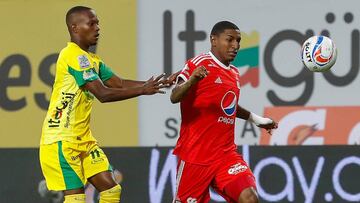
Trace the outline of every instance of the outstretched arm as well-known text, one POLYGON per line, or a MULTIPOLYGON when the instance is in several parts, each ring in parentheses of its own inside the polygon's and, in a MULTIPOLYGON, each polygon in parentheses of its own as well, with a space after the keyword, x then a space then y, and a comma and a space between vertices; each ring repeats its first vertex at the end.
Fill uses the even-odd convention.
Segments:
MULTIPOLYGON (((147 81, 142 81, 134 80, 124 79, 114 74, 110 79, 105 81, 104 83, 107 87, 118 88, 126 88, 142 86, 147 81)), ((170 86, 174 84, 177 76, 179 75, 181 71, 179 71, 177 72, 172 74, 167 78, 163 80, 163 84, 166 85, 170 86)))
POLYGON ((236 117, 239 118, 250 121, 250 122, 254 123, 258 127, 266 129, 269 134, 272 134, 272 130, 277 128, 278 127, 278 123, 273 120, 269 118, 265 118, 257 115, 243 108, 239 105, 237 107, 236 117))
POLYGON ((89 91, 102 103, 106 102, 110 102, 124 100, 142 95, 150 95, 158 93, 166 93, 159 89, 166 87, 166 85, 163 85, 163 74, 156 78, 152 77, 141 85, 125 88, 117 88, 117 84, 121 86, 121 82, 117 80, 113 80, 113 85, 116 87, 109 87, 103 84, 101 80, 99 79, 86 83, 82 88, 89 91))
POLYGON ((112 77, 104 82, 104 85, 108 87, 115 88, 123 88, 138 87, 144 85, 144 83, 147 81, 140 81, 124 79, 114 74, 112 77))

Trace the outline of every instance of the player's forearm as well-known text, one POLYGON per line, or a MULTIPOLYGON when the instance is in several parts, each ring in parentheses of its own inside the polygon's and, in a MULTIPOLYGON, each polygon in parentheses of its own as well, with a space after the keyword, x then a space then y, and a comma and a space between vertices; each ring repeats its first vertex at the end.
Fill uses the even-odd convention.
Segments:
POLYGON ((136 87, 144 85, 145 81, 141 81, 131 80, 123 79, 122 84, 124 88, 136 87))
POLYGON ((247 110, 243 108, 239 105, 237 106, 236 117, 238 118, 245 119, 243 120, 248 120, 250 115, 250 112, 247 110))
POLYGON ((98 92, 100 93, 95 94, 95 96, 101 103, 119 101, 124 100, 136 97, 142 95, 143 95, 144 91, 142 86, 137 86, 139 87, 125 88, 106 88, 102 91, 98 92))
POLYGON ((239 104, 237 107, 236 117, 239 118, 246 120, 247 120, 253 123, 257 126, 266 125, 273 123, 273 121, 271 119, 262 117, 241 107, 239 104))
POLYGON ((121 78, 116 75, 115 75, 108 80, 104 82, 105 85, 110 88, 124 88, 139 87, 143 85, 144 85, 145 81, 140 81, 124 79, 121 78))
POLYGON ((187 81, 182 83, 175 86, 175 87, 172 91, 170 98, 171 102, 173 103, 177 103, 181 101, 182 99, 187 93, 191 87, 193 85, 191 80, 189 80, 187 81))

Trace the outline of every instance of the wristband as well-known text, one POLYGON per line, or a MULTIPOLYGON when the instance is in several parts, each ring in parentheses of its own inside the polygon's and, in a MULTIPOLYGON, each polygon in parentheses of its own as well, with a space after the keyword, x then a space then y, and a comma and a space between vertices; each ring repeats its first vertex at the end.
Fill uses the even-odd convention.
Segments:
POLYGON ((254 113, 250 112, 250 114, 248 120, 249 121, 253 122, 254 124, 258 126, 261 125, 267 125, 273 123, 273 120, 259 116, 254 113))

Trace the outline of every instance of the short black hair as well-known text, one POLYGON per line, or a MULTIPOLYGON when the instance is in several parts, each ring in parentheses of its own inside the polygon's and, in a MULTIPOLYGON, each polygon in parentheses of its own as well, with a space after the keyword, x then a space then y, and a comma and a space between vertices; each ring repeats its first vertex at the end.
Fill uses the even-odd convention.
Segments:
POLYGON ((69 26, 70 19, 72 14, 79 13, 85 11, 91 10, 93 9, 85 6, 74 6, 76 7, 71 7, 73 8, 69 9, 66 15, 66 24, 69 26))
POLYGON ((221 21, 217 23, 213 26, 213 27, 211 31, 211 35, 217 35, 223 32, 225 31, 223 30, 230 29, 239 30, 239 29, 234 23, 227 21, 221 21))

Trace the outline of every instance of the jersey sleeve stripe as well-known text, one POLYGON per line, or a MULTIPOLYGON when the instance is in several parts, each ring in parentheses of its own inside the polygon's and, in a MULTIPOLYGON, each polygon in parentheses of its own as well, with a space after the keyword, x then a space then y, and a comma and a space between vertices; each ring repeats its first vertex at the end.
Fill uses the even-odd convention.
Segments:
POLYGON ((198 63, 198 61, 204 59, 202 58, 207 58, 211 56, 208 54, 203 54, 203 56, 202 54, 200 58, 199 56, 196 60, 192 61, 194 64, 198 63))
POLYGON ((205 56, 204 55, 204 54, 199 54, 201 55, 196 56, 190 60, 193 64, 198 58, 205 56))
POLYGON ((211 56, 202 58, 195 63, 194 63, 196 66, 200 64, 201 62, 205 60, 209 60, 213 58, 209 57, 211 56))
POLYGON ((188 80, 184 74, 179 74, 176 80, 175 84, 177 84, 179 80, 180 77, 182 79, 186 82, 188 80))

